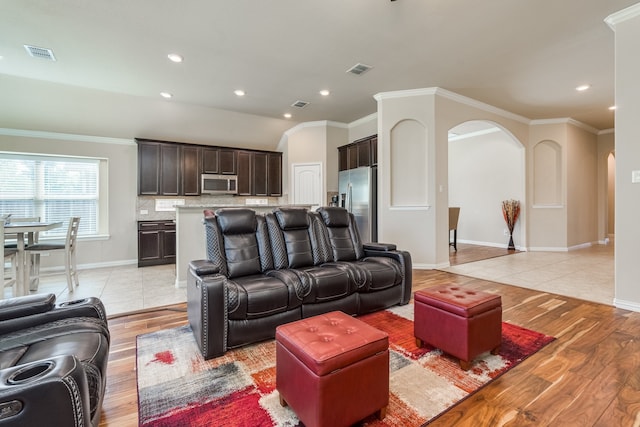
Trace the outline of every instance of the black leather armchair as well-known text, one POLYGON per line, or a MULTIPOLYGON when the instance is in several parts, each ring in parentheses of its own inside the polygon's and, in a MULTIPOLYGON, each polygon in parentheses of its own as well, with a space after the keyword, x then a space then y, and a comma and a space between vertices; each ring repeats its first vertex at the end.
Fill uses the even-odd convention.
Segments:
POLYGON ((98 426, 106 382, 106 372, 110 339, 104 306, 98 298, 88 298, 59 304, 55 304, 55 294, 24 296, 0 301, 0 426, 18 425, 33 426, 98 426))

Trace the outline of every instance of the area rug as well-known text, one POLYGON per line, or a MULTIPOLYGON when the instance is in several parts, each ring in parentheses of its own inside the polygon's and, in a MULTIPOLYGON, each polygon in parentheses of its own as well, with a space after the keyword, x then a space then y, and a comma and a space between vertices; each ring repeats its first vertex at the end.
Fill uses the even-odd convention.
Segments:
MULTIPOLYGON (((140 426, 200 426, 293 427, 302 425, 290 408, 281 406, 275 386, 275 340, 268 341, 227 352, 224 356, 207 361, 201 357, 189 326, 137 336, 137 377, 140 426)), ((500 353, 494 356, 487 352, 476 359, 468 372, 461 370, 456 360, 433 348, 417 348, 413 334, 413 305, 409 304, 357 318, 389 334, 390 360, 390 401, 385 419, 379 421, 373 416, 363 422, 364 426, 422 426, 484 386, 551 342, 554 338, 506 322, 502 324, 503 341, 500 353)))

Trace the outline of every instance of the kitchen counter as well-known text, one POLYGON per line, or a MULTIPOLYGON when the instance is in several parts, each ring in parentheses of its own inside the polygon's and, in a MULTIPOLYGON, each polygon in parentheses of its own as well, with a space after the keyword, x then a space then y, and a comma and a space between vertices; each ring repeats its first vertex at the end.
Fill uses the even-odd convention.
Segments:
POLYGON ((176 287, 186 287, 187 275, 189 262, 207 258, 206 251, 206 246, 205 231, 203 223, 203 210, 206 209, 214 211, 221 208, 247 208, 255 210, 257 212, 269 212, 278 207, 299 207, 310 209, 311 205, 277 205, 273 204, 265 205, 249 205, 227 204, 212 205, 210 204, 198 205, 176 206, 175 216, 176 222, 176 287))

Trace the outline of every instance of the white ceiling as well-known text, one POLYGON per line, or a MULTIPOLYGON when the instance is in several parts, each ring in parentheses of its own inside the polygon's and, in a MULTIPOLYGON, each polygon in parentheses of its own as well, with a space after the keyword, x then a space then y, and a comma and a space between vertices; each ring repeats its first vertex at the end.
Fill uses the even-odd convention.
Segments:
MULTIPOLYGON (((598 129, 613 128, 614 113, 607 108, 614 104, 614 32, 603 22, 607 16, 637 2, 632 0, 493 0, 485 3, 472 0, 232 0, 0 0, 0 75, 7 82, 41 81, 25 87, 42 88, 43 83, 71 86, 59 108, 73 108, 74 96, 82 97, 82 90, 99 90, 132 97, 159 100, 161 91, 171 92, 175 97, 160 102, 176 103, 194 108, 215 108, 281 120, 284 112, 293 113, 292 123, 320 120, 330 120, 348 123, 377 111, 373 95, 380 92, 438 86, 531 119, 572 118, 598 129), (23 44, 53 49, 57 62, 29 57, 23 44), (361 76, 348 75, 345 71, 360 61, 374 68, 361 76), (166 58, 172 51, 184 55, 184 63, 174 64, 166 58), (301 110, 289 106, 298 99, 311 103, 301 110), (586 82, 593 87, 586 92, 576 92, 575 87, 586 82), (241 99, 232 92, 240 87, 248 94, 241 99), (319 89, 330 89, 330 97, 319 96, 319 89)), ((19 99, 0 98, 0 103, 20 103, 19 99)), ((0 127, 14 125, 1 118, 0 127)))

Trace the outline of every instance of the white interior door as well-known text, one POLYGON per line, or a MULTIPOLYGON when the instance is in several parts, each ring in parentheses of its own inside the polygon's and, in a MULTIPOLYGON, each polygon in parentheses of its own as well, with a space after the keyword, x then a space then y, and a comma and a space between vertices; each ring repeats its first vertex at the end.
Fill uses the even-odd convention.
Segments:
POLYGON ((300 204, 311 205, 313 210, 322 205, 322 163, 301 163, 299 164, 292 164, 292 184, 293 204, 300 204))

